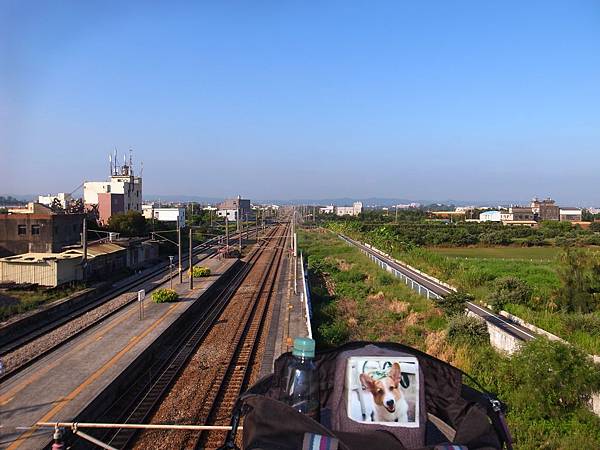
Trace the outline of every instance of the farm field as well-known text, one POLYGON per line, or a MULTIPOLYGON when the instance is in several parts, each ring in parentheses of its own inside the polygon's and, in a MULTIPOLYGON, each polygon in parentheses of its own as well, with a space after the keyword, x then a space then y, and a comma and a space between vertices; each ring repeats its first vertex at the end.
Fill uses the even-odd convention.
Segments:
MULTIPOLYGON (((557 247, 516 247, 498 246, 496 247, 429 247, 430 251, 452 258, 471 258, 494 259, 524 260, 537 261, 545 261, 550 262, 554 261, 561 252, 561 248, 557 247)), ((591 246, 587 248, 592 251, 600 251, 600 248, 596 246, 591 246)))
POLYGON ((535 260, 545 260, 550 261, 555 259, 560 253, 560 248, 554 247, 509 247, 504 246, 500 247, 444 247, 430 247, 430 250, 448 257, 463 258, 481 258, 504 259, 535 260))

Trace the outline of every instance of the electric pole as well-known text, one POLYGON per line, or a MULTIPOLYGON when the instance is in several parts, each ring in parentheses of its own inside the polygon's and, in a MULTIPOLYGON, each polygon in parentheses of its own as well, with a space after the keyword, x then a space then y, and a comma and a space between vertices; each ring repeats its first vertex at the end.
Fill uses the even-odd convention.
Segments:
POLYGON ((229 237, 228 220, 228 216, 226 213, 225 220, 225 228, 226 246, 226 252, 228 255, 229 251, 229 237))
POLYGON ((183 283, 182 261, 182 256, 181 235, 181 224, 179 214, 177 219, 178 243, 178 261, 179 279, 179 283, 183 283))
POLYGON ((240 257, 241 257, 242 247, 242 240, 243 224, 241 221, 241 217, 238 213, 237 224, 238 222, 238 244, 240 257))
POLYGON ((85 284, 86 280, 87 258, 87 228, 86 219, 85 216, 83 220, 82 231, 82 248, 83 252, 82 263, 82 275, 83 281, 85 284))
POLYGON ((193 288, 193 254, 192 233, 192 228, 190 225, 189 236, 189 285, 191 291, 193 288))

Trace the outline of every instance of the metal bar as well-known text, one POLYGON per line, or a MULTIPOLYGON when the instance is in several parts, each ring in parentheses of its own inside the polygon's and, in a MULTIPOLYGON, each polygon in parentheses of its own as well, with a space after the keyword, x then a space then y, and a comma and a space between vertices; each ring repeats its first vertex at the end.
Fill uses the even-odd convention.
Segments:
POLYGON ((74 430, 73 433, 78 436, 88 441, 93 443, 98 446, 107 450, 119 450, 107 444, 83 432, 78 430, 74 430))
MULTIPOLYGON (((160 430, 184 430, 191 431, 214 430, 231 430, 231 426, 203 425, 186 425, 164 424, 139 424, 117 423, 96 423, 62 422, 37 422, 35 426, 48 428, 63 427, 74 429, 82 428, 103 429, 118 428, 160 430)), ((238 429, 243 429, 242 425, 238 429)))

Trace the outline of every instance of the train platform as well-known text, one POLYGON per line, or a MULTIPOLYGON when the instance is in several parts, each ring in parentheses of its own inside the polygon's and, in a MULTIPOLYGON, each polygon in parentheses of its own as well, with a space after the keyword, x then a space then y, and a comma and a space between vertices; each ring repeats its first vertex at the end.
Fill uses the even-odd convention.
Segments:
POLYGON ((286 253, 283 259, 278 279, 278 286, 272 309, 270 325, 261 364, 260 377, 270 374, 273 370, 274 361, 282 354, 292 350, 294 337, 308 337, 309 333, 306 318, 306 310, 304 298, 304 288, 299 256, 294 257, 288 240, 286 244, 286 253))
MULTIPOLYGON (((53 430, 32 428, 24 429, 18 427, 30 427, 38 421, 71 421, 153 342, 196 301, 201 301, 206 290, 234 265, 236 259, 219 259, 213 255, 198 263, 211 269, 211 276, 206 278, 194 278, 194 290, 189 290, 189 280, 187 272, 181 285, 178 276, 172 277, 172 285, 180 297, 179 302, 155 304, 148 295, 143 303, 143 317, 138 302, 134 302, 17 374, 0 387, 0 448, 12 450, 19 448, 25 450, 43 448, 51 439, 53 430)), ((160 287, 170 287, 169 280, 160 287)))

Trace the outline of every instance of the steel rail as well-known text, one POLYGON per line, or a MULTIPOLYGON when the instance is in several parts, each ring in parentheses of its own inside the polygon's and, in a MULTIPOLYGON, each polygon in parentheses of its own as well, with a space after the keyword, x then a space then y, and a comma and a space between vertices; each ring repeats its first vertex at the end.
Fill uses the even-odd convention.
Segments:
MULTIPOLYGON (((132 386, 103 413, 104 417, 117 418, 119 422, 130 423, 142 423, 148 419, 177 378, 208 332, 212 327, 236 291, 241 285, 267 246, 260 246, 251 253, 249 260, 220 293, 207 304, 207 311, 198 317, 180 336, 177 342, 170 345, 166 351, 161 353, 160 359, 145 371, 151 375, 146 379, 139 379, 136 384, 132 386)), ((120 429, 115 432, 103 434, 102 440, 117 448, 126 448, 133 440, 138 432, 134 429, 120 429)), ((269 234, 277 232, 275 227, 269 234)))
MULTIPOLYGON (((239 396, 248 385, 251 372, 250 369, 259 345, 267 316, 268 309, 277 280, 285 247, 284 243, 287 236, 287 227, 274 248, 273 255, 250 305, 247 309, 248 313, 245 318, 242 331, 236 337, 234 344, 234 349, 225 369, 221 371, 222 377, 218 377, 219 382, 214 384, 217 388, 213 395, 213 401, 208 403, 202 416, 206 417, 205 425, 211 424, 219 418, 219 413, 226 412, 228 420, 239 396)), ((195 449, 212 448, 221 445, 224 437, 216 437, 214 433, 203 432, 196 438, 195 449), (214 440, 220 440, 216 444, 214 440)))

